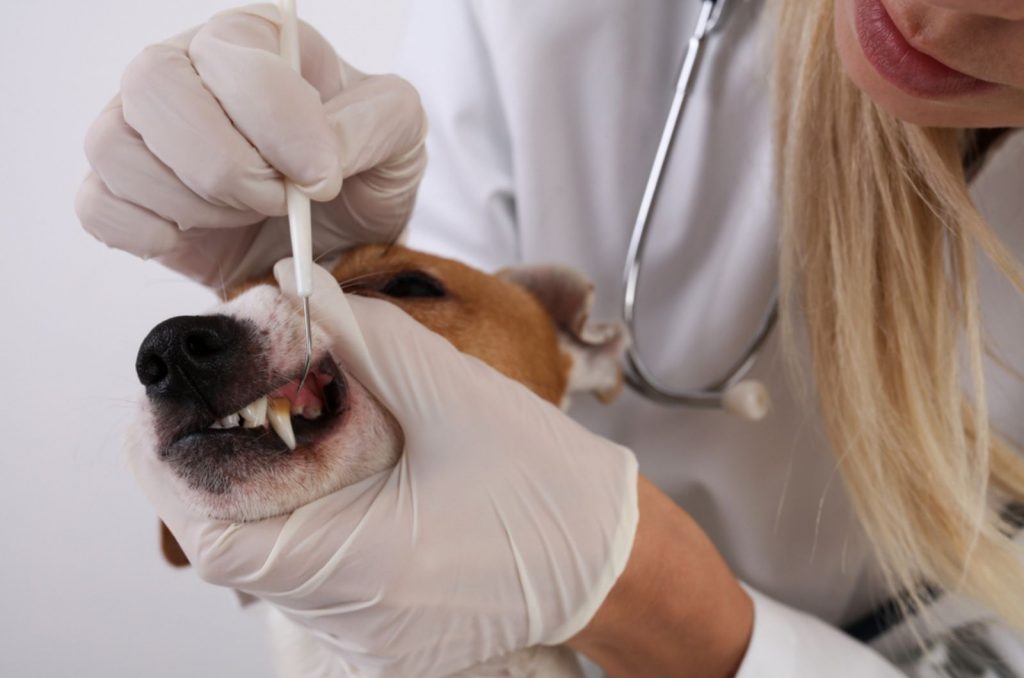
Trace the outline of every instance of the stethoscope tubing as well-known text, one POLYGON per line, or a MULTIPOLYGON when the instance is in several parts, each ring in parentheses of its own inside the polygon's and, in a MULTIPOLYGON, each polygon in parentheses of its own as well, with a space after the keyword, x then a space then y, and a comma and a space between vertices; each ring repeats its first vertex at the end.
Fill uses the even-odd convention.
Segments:
POLYGON ((727 0, 703 0, 696 24, 680 69, 671 103, 647 180, 632 232, 626 258, 623 288, 623 318, 634 340, 626 352, 625 378, 628 384, 642 395, 656 402, 705 409, 722 409, 726 390, 740 382, 752 367, 777 318, 778 289, 773 293, 771 301, 744 352, 721 379, 696 390, 676 390, 661 384, 642 360, 636 341, 636 323, 638 288, 652 211, 661 187, 665 164, 671 153, 679 126, 703 52, 706 38, 721 26, 727 0))

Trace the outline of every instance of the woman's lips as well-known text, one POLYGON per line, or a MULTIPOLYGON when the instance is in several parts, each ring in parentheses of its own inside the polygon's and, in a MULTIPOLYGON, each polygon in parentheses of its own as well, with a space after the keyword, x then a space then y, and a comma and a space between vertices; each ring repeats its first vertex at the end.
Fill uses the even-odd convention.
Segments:
POLYGON ((912 47, 900 32, 880 0, 856 0, 856 33, 866 58, 879 73, 890 82, 911 95, 931 99, 944 98, 978 92, 997 87, 995 83, 982 80, 953 69, 912 47))

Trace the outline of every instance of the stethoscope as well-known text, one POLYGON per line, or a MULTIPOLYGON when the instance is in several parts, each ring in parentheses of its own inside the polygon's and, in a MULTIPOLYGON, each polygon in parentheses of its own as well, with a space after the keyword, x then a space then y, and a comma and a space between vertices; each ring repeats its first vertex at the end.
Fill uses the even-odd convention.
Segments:
MULTIPOLYGON (((761 382, 744 378, 755 363, 759 351, 773 328, 777 317, 778 293, 776 289, 746 349, 720 379, 695 390, 675 390, 659 383, 642 361, 635 340, 627 350, 625 372, 627 383, 640 394, 656 402, 705 409, 721 409, 750 420, 758 420, 766 415, 770 406, 770 399, 766 388, 761 382)), ((636 337, 635 321, 638 285, 650 214, 658 194, 665 162, 670 152, 694 77, 699 64, 705 39, 722 26, 727 0, 702 0, 696 27, 688 45, 676 84, 674 94, 648 178, 633 229, 627 254, 624 277, 623 318, 632 336, 636 337)))

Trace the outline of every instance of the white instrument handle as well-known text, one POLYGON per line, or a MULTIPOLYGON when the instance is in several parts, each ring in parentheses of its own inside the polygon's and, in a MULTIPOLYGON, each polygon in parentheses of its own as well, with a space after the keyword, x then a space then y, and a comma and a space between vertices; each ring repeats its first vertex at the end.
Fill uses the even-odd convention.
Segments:
MULTIPOLYGON (((298 295, 302 298, 309 298, 312 293, 312 248, 310 202, 308 197, 286 178, 285 183, 292 255, 295 263, 296 285, 298 295)), ((278 0, 278 5, 281 15, 281 56, 296 72, 300 72, 301 65, 297 27, 297 12, 295 0, 278 0)))

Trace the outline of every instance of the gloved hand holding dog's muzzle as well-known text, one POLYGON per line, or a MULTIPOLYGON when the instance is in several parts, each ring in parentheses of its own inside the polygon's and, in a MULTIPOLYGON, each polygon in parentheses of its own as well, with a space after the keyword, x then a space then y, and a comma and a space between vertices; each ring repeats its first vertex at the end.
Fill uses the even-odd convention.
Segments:
MULTIPOLYGON (((393 414, 405 437, 397 465, 279 517, 242 525, 193 515, 173 490, 169 471, 140 438, 130 439, 128 452, 139 481, 202 578, 216 584, 245 591, 271 603, 293 622, 309 629, 343 662, 361 675, 446 675, 527 646, 562 643, 577 633, 591 620, 628 562, 638 521, 636 461, 629 451, 588 432, 555 407, 478 360, 458 352, 447 340, 428 330, 391 303, 343 295, 333 276, 316 266, 312 304, 315 324, 327 335, 329 354, 393 414)), ((285 295, 295 297, 292 261, 284 260, 273 271, 285 295)))

